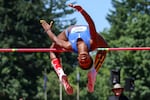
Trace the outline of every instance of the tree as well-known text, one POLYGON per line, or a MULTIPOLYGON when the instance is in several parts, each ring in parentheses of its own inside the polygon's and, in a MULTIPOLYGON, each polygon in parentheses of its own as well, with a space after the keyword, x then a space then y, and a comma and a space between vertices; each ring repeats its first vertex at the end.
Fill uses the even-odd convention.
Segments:
MULTIPOLYGON (((150 20, 150 16, 149 18, 150 12, 149 8, 150 2, 149 0, 112 0, 112 3, 115 9, 110 11, 112 12, 107 16, 107 18, 111 25, 111 29, 109 30, 109 34, 107 34, 107 39, 109 43, 110 47, 150 47, 150 24, 149 26, 150 20)), ((132 91, 131 98, 133 100, 144 100, 142 99, 148 100, 150 92, 149 87, 150 82, 149 79, 149 75, 150 75, 148 71, 150 70, 149 65, 150 67, 149 59, 150 61, 150 56, 149 51, 126 51, 122 52, 110 52, 104 66, 108 66, 111 70, 112 67, 120 67, 123 71, 122 81, 124 81, 124 78, 127 77, 131 76, 135 78, 135 89, 133 93, 132 91)))
MULTIPOLYGON (((0 3, 0 28, 1 26, 0 35, 0 48, 23 48, 38 47, 42 48, 43 47, 48 47, 52 43, 51 42, 46 34, 44 34, 44 31, 41 26, 39 22, 40 19, 44 19, 48 21, 53 20, 54 20, 54 26, 53 28, 55 33, 58 34, 61 30, 69 25, 73 24, 75 23, 75 19, 69 19, 65 18, 67 14, 71 14, 74 12, 73 10, 68 8, 67 3, 68 0, 12 0, 1 0, 0 3)), ((0 53, 1 60, 0 61, 0 97, 3 98, 7 98, 6 100, 10 99, 12 100, 16 100, 22 97, 26 99, 34 100, 35 98, 38 100, 36 97, 37 93, 37 90, 42 86, 39 86, 38 82, 42 77, 43 79, 43 75, 42 71, 46 68, 48 69, 48 72, 51 72, 49 57, 49 53, 0 53)), ((65 54, 64 54, 63 58, 66 59, 65 54)), ((70 63, 72 62, 68 62, 66 63, 70 63)))

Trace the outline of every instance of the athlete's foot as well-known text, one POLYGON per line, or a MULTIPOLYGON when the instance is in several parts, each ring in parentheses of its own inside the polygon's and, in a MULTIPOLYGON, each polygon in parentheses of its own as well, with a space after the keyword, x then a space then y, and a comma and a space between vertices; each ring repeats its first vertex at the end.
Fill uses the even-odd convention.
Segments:
POLYGON ((94 88, 96 77, 96 73, 94 73, 90 71, 88 73, 88 79, 87 88, 88 92, 92 93, 93 91, 94 93, 94 88))
POLYGON ((63 74, 62 79, 61 81, 64 87, 66 92, 67 92, 68 95, 72 95, 73 93, 73 89, 71 85, 69 84, 68 79, 66 75, 64 75, 63 74))

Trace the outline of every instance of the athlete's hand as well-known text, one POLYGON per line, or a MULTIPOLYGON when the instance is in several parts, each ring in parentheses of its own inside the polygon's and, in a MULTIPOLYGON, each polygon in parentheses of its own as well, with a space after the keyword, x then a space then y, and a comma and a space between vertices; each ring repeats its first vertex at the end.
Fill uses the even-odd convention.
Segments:
POLYGON ((51 30, 53 23, 53 21, 49 22, 51 23, 49 24, 44 20, 40 20, 40 22, 46 33, 48 30, 51 30))
POLYGON ((83 10, 81 6, 80 5, 76 5, 70 4, 67 6, 69 6, 73 8, 74 8, 80 12, 83 10))

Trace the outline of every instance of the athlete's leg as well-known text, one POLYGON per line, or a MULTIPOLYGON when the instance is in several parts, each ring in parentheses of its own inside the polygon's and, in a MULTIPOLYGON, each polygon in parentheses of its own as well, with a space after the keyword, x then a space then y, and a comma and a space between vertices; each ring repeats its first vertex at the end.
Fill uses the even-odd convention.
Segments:
MULTIPOLYGON (((51 63, 54 69, 58 76, 60 81, 63 85, 68 95, 69 93, 69 95, 73 94, 73 89, 69 83, 67 77, 68 76, 64 73, 62 65, 60 60, 59 53, 56 53, 50 52, 51 63)), ((55 44, 52 44, 51 48, 55 48, 55 44)))
POLYGON ((94 67, 94 65, 89 71, 87 75, 88 79, 87 88, 89 93, 90 91, 90 93, 94 92, 94 87, 96 79, 97 72, 96 71, 94 67))
POLYGON ((108 51, 98 51, 95 58, 94 65, 94 66, 96 70, 97 73, 98 71, 101 67, 105 59, 107 52, 108 51))
POLYGON ((96 55, 93 67, 89 70, 88 75, 88 80, 87 87, 88 91, 92 93, 93 91, 94 93, 94 87, 96 79, 96 76, 98 71, 101 67, 103 63, 106 56, 107 51, 98 51, 96 55))

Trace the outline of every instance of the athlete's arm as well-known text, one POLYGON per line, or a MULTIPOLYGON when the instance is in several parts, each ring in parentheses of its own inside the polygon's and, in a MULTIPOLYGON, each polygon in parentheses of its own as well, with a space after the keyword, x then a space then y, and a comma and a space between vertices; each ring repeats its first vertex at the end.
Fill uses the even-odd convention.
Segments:
POLYGON ((45 31, 48 35, 51 40, 57 45, 60 47, 67 49, 69 49, 69 44, 66 40, 65 42, 65 39, 62 39, 63 36, 61 35, 65 35, 64 31, 65 32, 64 30, 63 32, 58 35, 60 36, 57 36, 51 31, 52 23, 48 24, 45 20, 41 20, 41 24, 45 31))
POLYGON ((52 25, 52 21, 49 25, 45 20, 40 20, 40 22, 45 31, 48 35, 51 40, 55 43, 57 42, 57 36, 51 31, 52 25))
POLYGON ((94 38, 98 35, 97 34, 96 30, 95 25, 92 19, 89 15, 81 6, 77 5, 73 6, 75 5, 69 4, 70 7, 74 8, 80 12, 83 16, 89 25, 91 37, 94 38))

